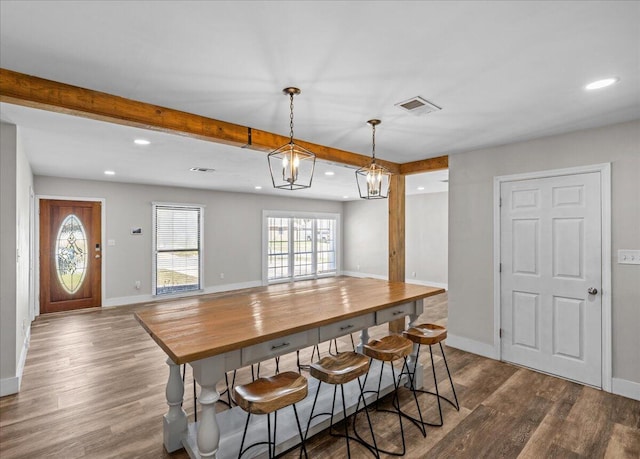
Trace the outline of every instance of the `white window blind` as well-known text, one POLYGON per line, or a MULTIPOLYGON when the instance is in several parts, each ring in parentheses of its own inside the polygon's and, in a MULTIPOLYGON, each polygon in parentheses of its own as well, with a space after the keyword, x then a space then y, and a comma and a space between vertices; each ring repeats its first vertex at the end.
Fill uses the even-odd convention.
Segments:
POLYGON ((155 295, 161 295, 201 289, 201 228, 202 208, 194 206, 162 205, 154 204, 155 226, 155 295))

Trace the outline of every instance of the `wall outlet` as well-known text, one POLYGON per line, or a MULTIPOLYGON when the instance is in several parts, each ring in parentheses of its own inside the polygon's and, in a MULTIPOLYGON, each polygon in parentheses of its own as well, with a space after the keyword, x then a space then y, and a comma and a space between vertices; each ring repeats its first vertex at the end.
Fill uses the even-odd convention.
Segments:
POLYGON ((359 271, 360 271, 360 265, 358 265, 360 264, 356 265, 356 270, 359 271))
POLYGON ((220 279, 224 279, 224 274, 222 271, 220 274, 220 279))
POLYGON ((416 272, 412 272, 412 277, 416 278, 414 277, 416 277, 416 272))
POLYGON ((137 280, 135 282, 135 288, 139 290, 141 287, 141 281, 137 280))

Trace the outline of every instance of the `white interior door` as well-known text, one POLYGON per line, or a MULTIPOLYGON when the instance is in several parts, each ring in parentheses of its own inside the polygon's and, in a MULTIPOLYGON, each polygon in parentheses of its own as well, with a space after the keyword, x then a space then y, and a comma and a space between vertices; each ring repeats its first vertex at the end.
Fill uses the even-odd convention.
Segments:
POLYGON ((578 174, 501 183, 501 299, 502 359, 508 361, 598 387, 602 387, 602 342, 601 257, 602 249, 600 172, 578 174))

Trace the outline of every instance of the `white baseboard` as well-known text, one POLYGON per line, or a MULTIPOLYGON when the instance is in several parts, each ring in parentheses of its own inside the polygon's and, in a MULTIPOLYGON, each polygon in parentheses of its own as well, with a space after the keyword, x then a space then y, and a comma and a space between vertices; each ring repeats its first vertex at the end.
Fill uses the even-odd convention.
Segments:
POLYGON ((181 294, 173 295, 154 296, 149 294, 138 295, 125 297, 119 297, 106 299, 103 304, 103 307, 111 307, 158 301, 174 298, 181 298, 204 294, 224 292, 229 291, 257 287, 262 285, 262 281, 247 281, 247 282, 219 285, 217 286, 207 287, 201 290, 189 292, 185 292, 181 294))
MULTIPOLYGON (((355 277, 362 278, 371 278, 384 280, 388 280, 388 276, 359 272, 349 271, 342 271, 341 274, 345 276, 355 277)), ((424 280, 415 279, 405 279, 406 283, 442 288, 448 291, 448 284, 441 283, 424 280)))
POLYGON ((448 333, 446 341, 447 346, 496 360, 500 360, 500 356, 496 354, 494 346, 490 344, 458 336, 448 333))
POLYGON ((342 271, 341 274, 345 276, 361 278, 371 278, 383 280, 388 280, 388 276, 385 276, 374 274, 360 272, 348 271, 342 271))
POLYGON ((0 397, 2 397, 18 393, 20 385, 20 379, 22 378, 17 377, 8 378, 0 379, 0 397))
POLYGON ((21 351, 16 371, 16 377, 6 378, 0 380, 0 397, 2 397, 18 393, 20 388, 22 376, 26 361, 30 340, 30 326, 27 330, 21 351))
POLYGON ((448 284, 446 283, 442 283, 434 282, 426 280, 410 279, 405 279, 405 282, 411 284, 423 285, 424 286, 442 288, 446 290, 448 290, 448 284))
POLYGON ((640 401, 640 383, 635 382, 627 380, 616 378, 612 378, 612 388, 611 392, 615 394, 619 395, 636 400, 640 401))

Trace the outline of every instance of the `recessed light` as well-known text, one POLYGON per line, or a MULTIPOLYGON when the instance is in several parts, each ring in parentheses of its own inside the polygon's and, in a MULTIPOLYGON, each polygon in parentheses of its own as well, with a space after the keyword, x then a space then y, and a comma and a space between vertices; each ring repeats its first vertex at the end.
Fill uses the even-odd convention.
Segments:
POLYGON ((335 172, 331 171, 326 171, 324 174, 324 175, 329 176, 334 176, 335 174, 335 172))
POLYGON ((344 198, 342 199, 347 199, 350 197, 346 195, 342 197, 344 198))
POLYGON ((262 186, 255 186, 254 188, 257 190, 261 190, 262 188, 262 186))
POLYGON ((134 142, 135 144, 140 145, 149 145, 150 143, 151 142, 145 139, 135 139, 134 142))
POLYGON ((592 90, 604 88, 612 85, 618 82, 620 78, 612 77, 595 81, 588 84, 585 87, 586 90, 592 90))
POLYGON ((420 186, 416 188, 418 189, 416 190, 422 191, 426 188, 424 186, 420 186))
POLYGON ((111 170, 105 170, 104 173, 106 175, 115 175, 115 172, 111 170))

